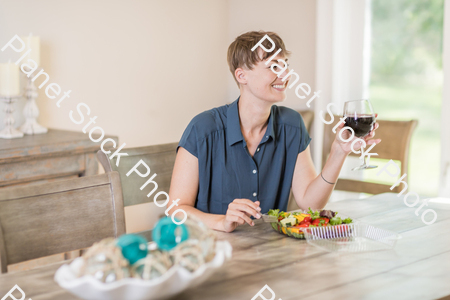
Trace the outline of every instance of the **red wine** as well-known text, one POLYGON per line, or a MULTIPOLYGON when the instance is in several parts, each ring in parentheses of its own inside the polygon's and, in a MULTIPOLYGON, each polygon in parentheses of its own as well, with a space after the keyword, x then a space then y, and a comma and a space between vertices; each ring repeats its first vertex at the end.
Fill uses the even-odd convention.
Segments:
POLYGON ((348 116, 345 120, 345 126, 348 126, 354 130, 356 138, 357 137, 363 137, 367 135, 374 127, 375 119, 375 117, 371 115, 358 115, 354 116, 348 116))

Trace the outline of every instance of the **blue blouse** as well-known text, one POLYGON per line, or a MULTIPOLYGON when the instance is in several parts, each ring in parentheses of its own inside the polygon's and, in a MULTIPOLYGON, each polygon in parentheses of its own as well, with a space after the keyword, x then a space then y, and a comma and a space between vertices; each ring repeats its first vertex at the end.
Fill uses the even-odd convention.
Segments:
POLYGON ((178 146, 184 148, 198 159, 199 171, 199 185, 195 207, 203 212, 217 214, 225 214, 230 203, 237 198, 243 198, 255 201, 260 200, 261 213, 267 213, 269 209, 277 208, 286 211, 290 193, 294 170, 298 154, 306 149, 311 140, 303 121, 299 113, 289 108, 272 105, 266 132, 255 152, 253 157, 249 154, 246 143, 241 131, 238 108, 239 98, 233 103, 206 111, 193 118, 184 132, 178 146))

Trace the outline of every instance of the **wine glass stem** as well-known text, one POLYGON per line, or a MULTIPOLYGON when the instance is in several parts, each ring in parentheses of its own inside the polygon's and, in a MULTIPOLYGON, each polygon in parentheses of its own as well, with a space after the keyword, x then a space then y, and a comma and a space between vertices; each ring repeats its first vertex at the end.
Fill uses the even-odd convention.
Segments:
MULTIPOLYGON (((364 161, 363 166, 364 166, 368 165, 366 163, 366 157, 364 154, 364 161)), ((362 146, 361 149, 362 153, 364 153, 364 149, 362 146)))

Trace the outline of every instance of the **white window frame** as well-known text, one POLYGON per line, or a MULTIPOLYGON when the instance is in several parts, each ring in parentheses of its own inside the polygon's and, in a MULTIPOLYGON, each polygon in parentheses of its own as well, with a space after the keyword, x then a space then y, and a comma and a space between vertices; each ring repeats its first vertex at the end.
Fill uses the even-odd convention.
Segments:
POLYGON ((320 111, 326 111, 326 106, 330 103, 335 103, 342 109, 345 101, 368 98, 370 77, 370 27, 371 21, 370 0, 317 0, 316 47, 316 90, 321 90, 321 95, 315 103, 314 109, 315 113, 314 124, 314 148, 313 157, 317 172, 320 172, 323 166, 321 162, 324 125, 320 119, 320 111))
MULTIPOLYGON (((351 100, 368 98, 370 78, 371 16, 370 0, 317 0, 316 50, 316 90, 321 90, 321 96, 315 104, 314 109, 315 114, 314 123, 313 158, 318 174, 322 169, 322 153, 324 125, 320 118, 320 111, 326 112, 326 108, 329 103, 336 103, 341 110, 338 114, 342 113, 344 102, 351 100)), ((355 164, 355 161, 351 162, 352 157, 347 159, 340 173, 340 177, 359 180, 363 179, 363 173, 351 171, 351 164, 355 164)), ((335 201, 348 198, 358 198, 361 194, 339 191, 334 192, 330 201, 335 201)))
POLYGON ((447 130, 450 126, 450 120, 449 116, 450 112, 450 0, 445 0, 444 5, 444 17, 443 40, 443 72, 444 76, 442 93, 441 116, 441 168, 440 173, 439 196, 444 197, 450 197, 450 132, 447 130))

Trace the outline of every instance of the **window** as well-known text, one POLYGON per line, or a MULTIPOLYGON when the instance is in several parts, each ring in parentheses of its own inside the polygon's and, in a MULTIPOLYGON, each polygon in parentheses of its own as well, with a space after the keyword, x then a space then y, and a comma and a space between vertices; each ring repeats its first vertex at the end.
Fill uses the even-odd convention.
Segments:
MULTIPOLYGON (((382 119, 402 120, 413 119, 418 119, 419 123, 413 135, 410 148, 408 177, 410 189, 422 195, 429 196, 437 196, 439 188, 439 179, 441 155, 440 133, 441 125, 442 82, 443 78, 442 65, 442 48, 444 0, 398 0, 394 1, 380 0, 372 0, 371 7, 372 14, 371 29, 371 63, 370 98, 376 111, 382 119)), ((377 178, 375 169, 364 173, 365 178, 379 183, 381 175, 377 178)), ((382 166, 384 163, 371 158, 371 162, 382 166)), ((381 178, 381 182, 392 182, 392 178, 381 178)))

